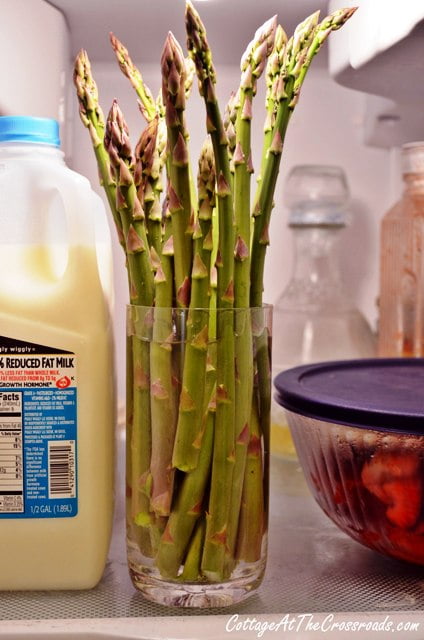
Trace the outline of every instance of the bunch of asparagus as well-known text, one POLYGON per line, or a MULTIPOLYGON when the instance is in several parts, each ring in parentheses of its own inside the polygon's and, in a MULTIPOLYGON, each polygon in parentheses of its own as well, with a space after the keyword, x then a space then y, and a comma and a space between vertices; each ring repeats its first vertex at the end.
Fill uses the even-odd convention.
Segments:
POLYGON ((127 469, 129 532, 144 557, 149 558, 165 579, 220 582, 230 578, 238 564, 261 561, 267 517, 267 455, 269 447, 270 375, 270 334, 262 301, 264 264, 273 199, 286 130, 311 61, 331 31, 341 28, 355 9, 338 10, 319 22, 319 12, 307 17, 289 40, 274 16, 258 30, 241 59, 241 81, 222 117, 216 96, 216 74, 203 23, 190 1, 186 3, 187 59, 171 32, 167 37, 161 58, 162 88, 156 101, 122 43, 111 34, 111 43, 120 66, 137 93, 139 106, 147 124, 133 151, 126 122, 116 100, 105 120, 86 52, 81 51, 76 59, 74 77, 82 121, 90 134, 100 174, 126 260, 130 303, 130 336, 127 352, 127 469), (185 108, 195 74, 206 109, 206 138, 199 161, 196 191, 190 166, 185 108), (266 72, 266 117, 261 164, 253 203, 249 200, 253 170, 251 146, 252 105, 259 77, 266 72), (166 172, 166 189, 161 179, 166 172))

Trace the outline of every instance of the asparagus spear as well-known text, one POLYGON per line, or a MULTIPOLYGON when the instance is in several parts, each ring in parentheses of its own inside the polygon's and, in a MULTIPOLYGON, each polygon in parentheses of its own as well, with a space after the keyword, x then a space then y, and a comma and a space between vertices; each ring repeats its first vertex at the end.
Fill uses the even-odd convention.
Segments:
POLYGON ((171 224, 165 221, 164 250, 155 260, 155 305, 153 323, 153 333, 150 352, 151 386, 152 453, 150 470, 152 479, 151 508, 158 516, 166 516, 170 513, 173 491, 175 472, 171 465, 177 414, 177 407, 172 368, 173 354, 172 312, 173 294, 173 249, 169 242, 172 238, 171 224))
POLYGON ((125 76, 129 79, 139 98, 139 107, 148 123, 155 118, 156 112, 156 105, 150 90, 145 84, 140 72, 133 62, 127 49, 112 32, 110 35, 110 41, 121 70, 125 76))
MULTIPOLYGON (((253 211, 254 216, 254 231, 252 249, 250 306, 261 306, 262 300, 265 254, 269 239, 268 232, 275 188, 285 136, 289 120, 297 102, 300 90, 311 61, 325 39, 333 29, 337 29, 353 14, 353 10, 342 10, 330 15, 318 26, 318 12, 311 15, 297 27, 293 36, 286 45, 274 95, 274 122, 272 133, 264 142, 270 141, 269 148, 264 147, 263 156, 263 175, 257 189, 253 211)), ((268 432, 269 414, 271 398, 269 381, 271 373, 267 345, 266 334, 257 344, 258 371, 261 403, 260 412, 265 420, 265 432, 268 432)))
MULTIPOLYGON (((112 106, 107 119, 104 143, 108 152, 117 185, 116 196, 116 208, 120 216, 127 257, 130 282, 130 299, 133 304, 149 306, 153 303, 154 291, 153 275, 151 270, 146 233, 144 225, 142 208, 136 194, 136 189, 133 177, 134 159, 131 149, 127 127, 116 100, 112 106)), ((134 396, 132 442, 132 478, 133 516, 138 524, 146 524, 148 506, 144 493, 146 480, 150 465, 150 445, 151 440, 150 425, 149 353, 148 343, 135 335, 133 341, 133 370, 134 396)), ((142 317, 138 326, 144 327, 144 321, 142 317)))
MULTIPOLYGON (((213 447, 215 413, 216 409, 216 343, 212 342, 209 346, 208 353, 208 361, 206 367, 206 383, 202 413, 202 427, 204 432, 202 446, 197 467, 184 475, 173 504, 172 511, 159 547, 157 557, 157 566, 164 576, 175 578, 186 554, 195 525, 202 519, 206 504, 207 486, 210 479, 210 471, 213 447)), ((187 566, 188 571, 192 570, 187 566)))
POLYGON ((224 111, 223 124, 228 141, 228 153, 230 160, 230 169, 232 174, 234 174, 234 165, 233 158, 236 145, 236 137, 235 126, 239 104, 239 96, 238 92, 232 92, 224 111))
POLYGON ((266 158, 262 177, 257 189, 254 207, 254 227, 251 264, 251 286, 250 303, 252 307, 258 307, 262 305, 262 298, 265 254, 266 248, 269 243, 268 230, 273 203, 273 196, 275 189, 286 130, 292 112, 291 101, 293 97, 295 78, 292 74, 296 61, 303 51, 305 46, 309 43, 317 25, 318 13, 314 13, 301 24, 297 28, 291 42, 291 46, 286 46, 286 52, 279 76, 278 92, 275 99, 275 120, 269 148, 263 151, 266 158))
MULTIPOLYGON (((122 228, 121 218, 116 205, 116 184, 111 167, 108 153, 104 146, 105 120, 103 111, 99 103, 97 86, 92 74, 90 62, 86 50, 81 50, 76 57, 73 77, 78 99, 80 117, 83 124, 89 132, 98 167, 100 182, 105 191, 117 232, 117 236, 122 247, 125 252, 125 243, 122 228)), ((126 481, 127 489, 126 493, 130 496, 132 491, 132 478, 131 457, 129 450, 133 420, 133 375, 131 339, 127 339, 127 444, 126 467, 126 481)))
POLYGON ((248 446, 246 470, 241 506, 237 548, 237 558, 246 562, 255 562, 260 559, 265 527, 265 506, 263 484, 263 474, 261 432, 256 396, 254 396, 251 421, 251 431, 248 446))
POLYGON ((152 424, 150 476, 151 480, 151 510, 158 516, 165 516, 169 514, 171 505, 174 476, 174 471, 171 466, 172 453, 175 430, 177 409, 175 404, 172 377, 172 325, 173 273, 171 256, 162 254, 162 213, 159 200, 162 187, 160 180, 161 162, 160 158, 162 142, 158 136, 159 117, 155 116, 148 124, 141 136, 136 149, 136 180, 140 199, 144 207, 152 265, 155 272, 155 305, 150 353, 150 368, 151 418, 152 424))
POLYGON ((182 307, 188 307, 190 296, 190 270, 192 259, 192 252, 190 226, 192 215, 191 190, 189 168, 187 142, 188 135, 185 126, 184 118, 185 102, 185 86, 186 74, 184 57, 180 46, 170 32, 165 42, 161 60, 162 76, 162 94, 166 111, 166 118, 168 142, 168 155, 170 159, 168 170, 169 175, 168 194, 169 208, 172 215, 176 292, 178 305, 182 307))
POLYGON ((184 563, 184 567, 180 577, 181 582, 195 582, 202 579, 201 576, 201 563, 206 527, 205 519, 203 518, 197 522, 184 563))
POLYGON ((294 96, 292 102, 293 108, 299 99, 300 90, 303 84, 307 72, 314 57, 318 52, 331 32, 340 29, 353 15, 358 8, 354 7, 352 8, 345 8, 337 10, 326 17, 320 22, 316 30, 312 41, 310 45, 307 49, 306 54, 299 62, 299 72, 295 73, 296 77, 294 88, 294 96))
POLYGON ((274 96, 274 123, 271 135, 265 138, 269 148, 264 147, 263 156, 265 160, 262 177, 255 197, 253 213, 255 217, 251 269, 251 306, 260 306, 262 302, 264 267, 266 248, 269 243, 268 230, 275 188, 287 125, 298 100, 301 87, 312 60, 332 30, 339 29, 353 14, 356 9, 341 9, 328 16, 318 25, 319 12, 314 13, 299 25, 285 48, 277 83, 277 89, 274 96))
POLYGON ((131 150, 128 129, 118 103, 114 101, 107 120, 104 143, 109 155, 111 165, 114 171, 117 184, 116 199, 116 208, 120 215, 126 250, 131 281, 130 288, 130 298, 132 303, 147 306, 153 304, 154 294, 153 276, 149 258, 147 237, 144 221, 144 213, 137 195, 133 176, 134 164, 134 157, 131 150))
POLYGON ((192 88, 194 79, 196 75, 196 71, 194 63, 192 59, 188 56, 184 58, 185 66, 185 83, 184 87, 186 100, 189 98, 192 88))
POLYGON ((186 326, 187 336, 186 341, 182 388, 173 458, 173 465, 186 472, 196 468, 202 444, 202 414, 208 342, 209 304, 209 287, 212 241, 212 213, 215 202, 215 174, 212 148, 208 140, 203 146, 199 161, 198 186, 199 211, 193 227, 193 263, 191 275, 192 282, 190 304, 186 326))
POLYGON ((159 267, 161 274, 158 278, 159 269, 156 274, 157 290, 157 303, 154 310, 153 335, 150 351, 151 399, 151 413, 152 435, 150 471, 152 480, 151 499, 151 509, 157 516, 166 516, 170 514, 173 492, 175 470, 171 467, 177 412, 177 407, 174 401, 172 362, 172 313, 169 301, 172 295, 172 279, 166 277, 163 269, 159 267))
POLYGON ((213 146, 217 179, 217 198, 219 233, 219 248, 217 262, 218 279, 217 294, 218 315, 217 326, 218 351, 217 356, 217 405, 212 473, 205 542, 202 563, 202 572, 212 581, 223 580, 225 553, 228 531, 228 521, 230 505, 230 495, 228 489, 231 485, 234 463, 234 406, 235 392, 233 307, 234 299, 234 254, 235 238, 233 200, 231 189, 231 176, 227 148, 228 142, 224 129, 215 92, 216 76, 204 26, 198 14, 189 1, 186 6, 187 49, 196 66, 200 92, 205 101, 207 116, 207 129, 211 136, 213 146))
MULTIPOLYGON (((236 123, 236 147, 234 155, 235 174, 234 179, 234 200, 237 235, 235 255, 235 305, 237 309, 235 317, 235 354, 237 371, 235 393, 235 464, 231 495, 228 544, 228 573, 234 564, 234 555, 245 470, 248 444, 250 437, 250 419, 252 407, 253 377, 253 354, 249 307, 250 284, 250 177, 253 170, 251 159, 251 132, 252 102, 256 89, 256 83, 265 67, 267 57, 272 52, 276 26, 276 17, 266 22, 256 33, 243 56, 241 66, 242 76, 239 90, 240 100, 236 123)), ((256 487, 251 483, 252 493, 248 500, 261 495, 262 477, 258 477, 256 487)))
POLYGON ((76 57, 73 77, 79 104, 79 113, 82 122, 89 132, 98 166, 100 183, 104 188, 117 231, 118 236, 121 246, 125 248, 122 233, 122 226, 121 219, 116 206, 116 183, 112 174, 109 157, 103 142, 105 131, 105 118, 98 99, 98 89, 92 74, 90 62, 86 50, 81 50, 76 57))
POLYGON ((135 181, 137 188, 137 194, 144 211, 147 228, 147 237, 152 255, 159 257, 161 253, 162 235, 162 212, 160 202, 160 195, 163 189, 161 181, 161 166, 160 151, 158 142, 159 124, 159 119, 156 115, 148 124, 144 130, 135 149, 135 181))
MULTIPOLYGON (((250 285, 250 303, 252 307, 262 307, 262 299, 265 255, 269 239, 268 231, 273 202, 273 196, 275 189, 286 130, 294 107, 292 103, 294 93, 295 75, 298 69, 297 64, 303 57, 313 38, 320 13, 316 12, 297 26, 291 39, 287 44, 284 32, 280 30, 277 36, 276 49, 268 70, 267 117, 264 129, 271 129, 265 133, 262 157, 261 175, 258 184, 253 207, 254 227, 252 246, 250 285)), ((259 397, 259 418, 264 438, 264 448, 269 451, 270 408, 271 404, 271 369, 268 346, 269 336, 265 327, 263 333, 255 338, 256 345, 259 397)))
POLYGON ((197 467, 193 471, 186 473, 176 499, 164 533, 159 546, 156 563, 162 575, 168 578, 176 578, 180 567, 183 561, 192 533, 197 521, 204 511, 203 501, 209 476, 213 447, 215 402, 213 397, 208 407, 204 419, 204 436, 197 467))
POLYGON ((279 84, 281 83, 280 74, 284 61, 284 57, 287 41, 287 36, 281 25, 277 25, 273 50, 268 60, 266 71, 266 83, 267 87, 266 100, 266 117, 264 125, 264 133, 261 166, 260 172, 257 179, 259 183, 263 174, 269 150, 272 140, 272 134, 275 123, 275 112, 276 102, 279 90, 279 84))
MULTIPOLYGON (((158 125, 159 137, 165 141, 165 144, 159 152, 162 168, 164 163, 166 155, 166 135, 165 110, 161 90, 155 102, 150 90, 145 83, 139 70, 132 61, 128 51, 113 33, 110 33, 110 40, 121 69, 125 76, 129 79, 139 98, 138 102, 140 110, 148 122, 154 119, 156 115, 159 119, 158 125)), ((190 94, 195 74, 194 62, 187 56, 184 61, 185 67, 185 82, 184 86, 186 99, 187 100, 190 94)))
POLYGON ((276 16, 266 22, 256 33, 254 38, 243 56, 241 65, 242 77, 239 91, 240 101, 235 128, 236 134, 236 146, 233 159, 235 167, 234 186, 234 205, 237 233, 235 258, 235 307, 249 307, 250 235, 250 178, 253 171, 251 155, 251 133, 252 103, 253 97, 256 92, 256 82, 261 75, 266 63, 267 58, 271 52, 273 47, 276 25, 276 16))

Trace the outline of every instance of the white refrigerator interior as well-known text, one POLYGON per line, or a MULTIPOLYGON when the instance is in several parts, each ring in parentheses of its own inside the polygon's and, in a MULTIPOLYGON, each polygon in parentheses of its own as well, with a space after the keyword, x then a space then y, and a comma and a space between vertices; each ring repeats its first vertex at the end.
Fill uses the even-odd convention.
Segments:
MULTIPOLYGON (((398 197, 400 190, 399 145, 424 138, 424 7, 422 1, 355 0, 359 8, 347 28, 331 36, 331 47, 325 47, 312 65, 288 131, 276 193, 265 272, 265 300, 273 304, 289 279, 292 258, 283 183, 294 164, 325 164, 341 166, 347 175, 351 195, 350 223, 342 238, 341 261, 346 289, 375 330, 378 322, 379 225, 383 215, 398 197)), ((379 557, 371 571, 367 562, 371 554, 343 536, 323 517, 308 494, 299 470, 291 474, 282 462, 274 461, 271 501, 271 538, 268 573, 258 594, 234 611, 216 610, 216 616, 190 615, 146 604, 132 588, 125 567, 122 513, 123 479, 118 475, 117 530, 105 579, 93 593, 49 595, 9 594, 0 596, 0 638, 179 638, 225 638, 232 634, 225 628, 231 614, 243 619, 252 614, 264 622, 278 621, 287 612, 317 611, 317 620, 329 611, 342 619, 352 610, 357 618, 383 620, 386 612, 398 621, 417 620, 424 604, 418 569, 410 568, 393 576, 384 560, 379 557), (372 571, 379 575, 381 585, 372 584, 372 571)), ((136 142, 144 124, 137 106, 135 93, 120 71, 107 38, 113 30, 129 50, 155 96, 160 88, 160 52, 169 29, 183 42, 184 0, 50 0, 2 0, 2 18, 0 26, 0 113, 48 116, 59 119, 67 164, 90 179, 94 189, 104 198, 88 133, 79 120, 77 99, 72 82, 72 63, 80 47, 88 50, 103 110, 107 113, 115 97, 126 115, 132 141, 136 142)), ((206 23, 212 51, 216 51, 218 94, 222 107, 239 84, 239 58, 258 25, 275 13, 288 32, 315 9, 336 9, 342 2, 319 0, 211 0, 196 4, 206 23)), ((123 417, 125 398, 125 310, 128 295, 124 259, 110 219, 114 242, 115 326, 119 416, 123 417)), ((188 106, 191 157, 197 157, 206 132, 203 106, 195 85, 188 106)), ((255 167, 260 163, 265 91, 261 82, 254 105, 253 160, 255 167)), ((302 628, 294 638, 325 637, 302 628)), ((241 629, 233 635, 238 638, 258 637, 252 630, 241 629)), ((422 636, 399 631, 397 638, 422 636)))

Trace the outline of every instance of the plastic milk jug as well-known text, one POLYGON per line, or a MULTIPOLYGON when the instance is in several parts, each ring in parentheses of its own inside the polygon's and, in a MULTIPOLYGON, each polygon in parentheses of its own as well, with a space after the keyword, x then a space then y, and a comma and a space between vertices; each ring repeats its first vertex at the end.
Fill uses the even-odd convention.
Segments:
POLYGON ((109 231, 102 202, 84 178, 66 167, 59 146, 57 121, 38 118, 0 117, 0 526, 0 589, 83 589, 95 586, 103 574, 110 540, 113 509, 113 433, 115 420, 112 329, 110 312, 111 256, 109 231))

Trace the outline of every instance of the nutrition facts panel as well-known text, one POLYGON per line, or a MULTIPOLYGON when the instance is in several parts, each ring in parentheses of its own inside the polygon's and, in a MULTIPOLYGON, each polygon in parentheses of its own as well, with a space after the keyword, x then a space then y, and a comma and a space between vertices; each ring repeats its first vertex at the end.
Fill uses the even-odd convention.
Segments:
POLYGON ((24 487, 23 466, 23 444, 22 421, 22 392, 2 392, 0 394, 0 513, 22 513, 24 509, 23 491, 24 487))

